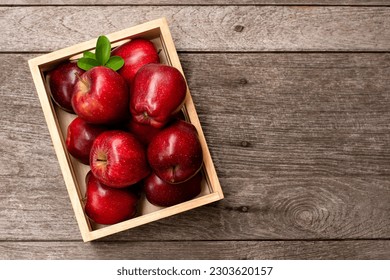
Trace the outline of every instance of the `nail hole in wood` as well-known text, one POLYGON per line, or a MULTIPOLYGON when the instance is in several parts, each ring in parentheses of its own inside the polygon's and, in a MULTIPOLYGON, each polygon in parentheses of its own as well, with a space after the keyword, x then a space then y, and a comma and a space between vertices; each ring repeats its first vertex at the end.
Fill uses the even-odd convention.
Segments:
POLYGON ((238 32, 242 32, 244 28, 245 27, 241 25, 238 25, 234 26, 234 31, 238 32))
POLYGON ((250 143, 244 140, 244 141, 241 142, 241 146, 243 147, 247 147, 251 144, 250 143))

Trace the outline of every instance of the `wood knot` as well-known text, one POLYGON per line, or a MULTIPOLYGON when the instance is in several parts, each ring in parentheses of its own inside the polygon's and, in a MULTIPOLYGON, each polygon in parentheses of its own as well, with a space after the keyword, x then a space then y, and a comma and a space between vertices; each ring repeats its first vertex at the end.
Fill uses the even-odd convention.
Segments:
POLYGON ((244 141, 241 142, 241 146, 244 147, 249 147, 250 145, 250 143, 249 142, 244 140, 244 141))
POLYGON ((244 28, 245 27, 241 25, 238 25, 234 26, 234 31, 238 32, 242 32, 244 28))

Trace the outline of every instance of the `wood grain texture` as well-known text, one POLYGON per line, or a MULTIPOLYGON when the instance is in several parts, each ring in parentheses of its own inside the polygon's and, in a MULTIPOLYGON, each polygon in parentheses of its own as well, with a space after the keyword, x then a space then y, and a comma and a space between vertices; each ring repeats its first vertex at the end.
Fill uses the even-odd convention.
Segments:
POLYGON ((85 9, 76 6, 64 7, 43 6, 45 7, 0 7, 0 25, 3 29, 2 35, 3 41, 0 52, 14 52, 51 51, 95 38, 99 35, 114 32, 144 22, 164 16, 168 19, 175 43, 179 51, 355 51, 388 51, 390 47, 390 7, 334 7, 312 6, 125 6, 92 6, 85 9))
POLYGON ((337 1, 337 3, 333 0, 285 0, 281 1, 277 0, 204 0, 186 0, 180 1, 180 4, 172 0, 159 0, 155 1, 149 0, 134 0, 129 4, 129 2, 124 0, 73 0, 69 1, 61 0, 2 0, 1 5, 20 5, 24 6, 45 5, 92 5, 90 6, 98 5, 182 5, 180 6, 187 5, 355 5, 359 6, 376 5, 388 5, 388 0, 349 0, 337 1))
MULTIPOLYGON (((221 182, 225 195, 223 201, 194 210, 106 238, 111 241, 118 240, 156 241, 163 240, 214 240, 301 239, 390 238, 390 233, 390 166, 390 95, 390 55, 385 53, 312 54, 308 53, 272 54, 263 53, 245 54, 201 54, 181 53, 180 57, 221 182)), ((2 157, 0 164, 0 240, 79 240, 80 236, 27 65, 27 60, 35 55, 17 54, 0 54, 0 113, 0 150, 2 157), (11 65, 23 65, 15 69, 10 69, 11 65)))
POLYGON ((213 151, 221 161, 216 166, 231 166, 229 176, 248 178, 254 174, 293 175, 341 176, 346 175, 368 174, 389 175, 389 144, 390 114, 388 109, 390 105, 390 54, 254 54, 250 55, 234 54, 214 54, 204 55, 198 54, 196 59, 192 59, 192 55, 181 55, 186 75, 190 80, 191 91, 206 133, 209 144, 214 146, 213 151), (234 169, 237 164, 242 164, 247 168, 234 169), (227 150, 224 145, 235 147, 227 150), (243 162, 236 162, 241 157, 243 162))
POLYGON ((390 241, 272 241, 216 241, 212 242, 204 241, 197 242, 97 242, 82 244, 78 242, 0 242, 0 259, 97 259, 131 260, 136 259, 242 259, 290 259, 321 259, 328 260, 349 259, 353 260, 362 259, 390 259, 390 241))

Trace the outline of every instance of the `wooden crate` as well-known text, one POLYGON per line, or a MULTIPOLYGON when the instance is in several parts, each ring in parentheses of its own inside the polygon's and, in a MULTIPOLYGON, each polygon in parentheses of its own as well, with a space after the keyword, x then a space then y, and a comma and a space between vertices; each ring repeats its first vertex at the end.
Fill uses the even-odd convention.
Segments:
MULTIPOLYGON (((223 194, 210 154, 189 90, 188 89, 183 109, 186 119, 196 127, 203 150, 204 161, 202 171, 203 175, 202 190, 199 196, 189 201, 170 207, 158 207, 150 204, 143 195, 138 205, 138 215, 134 218, 117 224, 106 226, 96 224, 87 217, 84 211, 83 198, 85 194, 85 175, 90 170, 89 166, 80 163, 67 152, 65 144, 67 126, 76 116, 62 110, 54 104, 50 96, 50 89, 45 78, 46 73, 63 61, 80 57, 83 52, 95 49, 96 39, 89 41, 43 55, 29 60, 29 65, 48 127, 59 162, 82 237, 85 242, 93 240, 138 226, 189 210, 203 205, 223 199, 223 194)), ((134 38, 145 38, 151 40, 155 45, 157 49, 161 49, 159 54, 161 62, 176 67, 184 74, 165 17, 107 35, 113 47, 117 46, 134 38)))

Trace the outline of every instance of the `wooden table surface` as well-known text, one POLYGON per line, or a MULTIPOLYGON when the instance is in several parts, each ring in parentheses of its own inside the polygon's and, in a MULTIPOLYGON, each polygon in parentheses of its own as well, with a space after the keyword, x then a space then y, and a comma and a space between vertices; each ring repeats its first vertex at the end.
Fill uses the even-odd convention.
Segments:
POLYGON ((307 259, 390 259, 390 2, 386 0, 342 0, 334 7, 331 0, 183 0, 179 6, 172 0, 133 0, 131 5, 123 0, 69 0, 1 0, 0 9, 0 156, 0 259, 307 259), (89 243, 83 244, 27 63, 30 58, 163 16, 167 18, 225 195, 225 200, 89 243))

